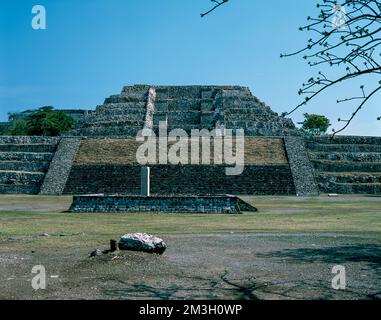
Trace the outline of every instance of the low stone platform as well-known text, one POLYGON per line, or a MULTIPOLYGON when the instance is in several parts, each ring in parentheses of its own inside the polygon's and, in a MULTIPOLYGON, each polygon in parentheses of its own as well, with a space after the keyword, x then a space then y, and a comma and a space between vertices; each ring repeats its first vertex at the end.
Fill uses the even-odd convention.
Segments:
POLYGON ((185 196, 155 196, 147 197, 132 195, 79 195, 73 197, 73 202, 69 210, 71 212, 77 212, 114 213, 118 212, 122 213, 135 212, 189 213, 226 214, 239 214, 243 211, 255 212, 257 209, 236 196, 231 195, 185 196))

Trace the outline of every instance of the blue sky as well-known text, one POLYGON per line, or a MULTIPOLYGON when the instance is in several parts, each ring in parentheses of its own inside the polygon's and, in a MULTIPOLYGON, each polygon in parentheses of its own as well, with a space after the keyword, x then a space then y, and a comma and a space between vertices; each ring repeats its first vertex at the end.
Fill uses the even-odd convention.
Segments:
MULTIPOLYGON (((93 109, 104 101, 107 96, 119 93, 124 85, 135 84, 163 84, 174 85, 197 84, 231 84, 248 86, 254 95, 278 112, 288 111, 302 99, 297 94, 300 84, 318 71, 310 68, 300 56, 280 60, 280 53, 293 51, 303 46, 311 35, 298 31, 298 27, 304 24, 307 16, 316 14, 315 1, 297 0, 280 1, 233 0, 202 20, 198 14, 211 7, 209 0, 1 0, 0 28, 0 121, 5 121, 8 112, 19 111, 44 105, 53 105, 59 108, 84 108, 93 109), (33 30, 31 26, 32 7, 37 4, 45 5, 47 12, 47 30, 33 30)), ((350 104, 336 104, 337 98, 344 98, 358 90, 360 84, 356 82, 330 91, 291 116, 295 123, 301 120, 304 112, 328 115, 335 128, 340 128, 335 119, 348 117, 353 110, 350 104)), ((381 94, 368 104, 345 134, 372 135, 381 135, 381 123, 375 119, 381 115, 381 94)), ((366 84, 372 85, 370 79, 366 84)))

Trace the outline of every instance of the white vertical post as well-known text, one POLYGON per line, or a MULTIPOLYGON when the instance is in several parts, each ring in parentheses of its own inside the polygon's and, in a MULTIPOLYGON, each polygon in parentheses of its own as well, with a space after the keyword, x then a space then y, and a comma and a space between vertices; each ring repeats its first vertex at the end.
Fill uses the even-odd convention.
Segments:
POLYGON ((148 197, 150 196, 150 167, 142 167, 141 170, 141 196, 148 197))

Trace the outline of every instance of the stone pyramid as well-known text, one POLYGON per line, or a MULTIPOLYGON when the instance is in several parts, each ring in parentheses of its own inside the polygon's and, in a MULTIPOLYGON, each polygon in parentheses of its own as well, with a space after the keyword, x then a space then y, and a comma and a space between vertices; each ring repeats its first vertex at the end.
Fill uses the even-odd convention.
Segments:
POLYGON ((235 86, 161 86, 136 85, 132 86, 125 86, 120 94, 111 96, 105 99, 104 104, 99 106, 81 121, 77 123, 74 129, 70 131, 67 135, 104 137, 113 136, 122 136, 135 137, 138 132, 149 124, 154 131, 158 129, 159 121, 167 121, 168 131, 177 128, 183 129, 190 133, 191 129, 206 129, 211 130, 217 127, 223 127, 227 129, 244 129, 247 136, 277 136, 300 135, 291 119, 281 117, 253 95, 247 87, 235 86))

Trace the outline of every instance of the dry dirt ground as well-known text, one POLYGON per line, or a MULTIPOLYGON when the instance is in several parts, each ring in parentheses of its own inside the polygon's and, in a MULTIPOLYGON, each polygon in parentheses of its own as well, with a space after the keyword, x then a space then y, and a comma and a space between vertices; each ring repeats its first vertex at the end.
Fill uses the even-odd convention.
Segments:
MULTIPOLYGON (((164 227, 156 233, 165 240, 169 248, 162 256, 128 251, 106 254, 90 258, 88 254, 96 248, 106 249, 109 236, 106 230, 101 242, 96 242, 90 235, 92 226, 82 234, 72 233, 52 233, 48 236, 32 236, 37 230, 23 226, 25 219, 25 210, 29 205, 31 217, 27 224, 33 224, 39 221, 59 225, 57 230, 66 230, 62 213, 58 213, 56 218, 48 211, 49 203, 42 198, 33 206, 28 199, 19 199, 13 203, 7 197, 2 210, 14 208, 14 212, 0 211, 0 299, 381 299, 381 233, 374 231, 380 220, 375 220, 376 204, 381 204, 380 198, 369 198, 370 208, 366 219, 370 219, 373 231, 360 232, 302 231, 289 230, 273 232, 258 231, 254 222, 251 231, 238 232, 232 227, 233 231, 203 232, 170 232, 164 227), (47 275, 47 289, 35 291, 31 285, 32 269, 36 265, 44 265, 47 275), (346 290, 334 290, 331 285, 334 265, 343 265, 346 271, 346 290)), ((283 217, 276 204, 279 200, 280 207, 286 209, 284 215, 298 219, 307 205, 304 199, 266 198, 262 203, 258 200, 259 212, 265 212, 272 221, 281 225, 283 217), (303 203, 301 207, 295 206, 297 202, 303 203)), ((350 201, 361 201, 363 207, 367 199, 354 199, 350 201)), ((261 221, 259 214, 249 217, 261 221)), ((310 221, 315 223, 321 218, 317 216, 310 221)), ((319 204, 324 212, 325 203, 319 204)), ((343 199, 336 199, 334 203, 340 203, 343 199)), ((248 219, 244 215, 236 219, 248 219)), ((93 216, 91 221, 101 216, 93 216)), ((117 224, 112 228, 121 228, 117 224)), ((219 220, 226 219, 220 215, 219 220)), ((66 222, 76 218, 71 217, 66 222)))
POLYGON ((48 250, 0 254, 1 289, 0 298, 5 299, 377 299, 381 298, 381 245, 371 237, 339 234, 194 234, 192 235, 163 235, 168 245, 168 249, 162 256, 133 252, 125 252, 110 254, 89 258, 89 253, 93 248, 66 249, 52 248, 48 250), (31 285, 31 270, 34 265, 43 265, 46 269, 48 281, 46 290, 34 291, 31 285), (346 266, 347 290, 335 290, 331 288, 332 267, 338 264, 346 266))

